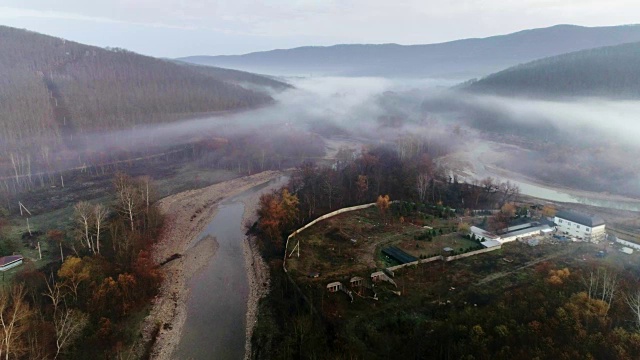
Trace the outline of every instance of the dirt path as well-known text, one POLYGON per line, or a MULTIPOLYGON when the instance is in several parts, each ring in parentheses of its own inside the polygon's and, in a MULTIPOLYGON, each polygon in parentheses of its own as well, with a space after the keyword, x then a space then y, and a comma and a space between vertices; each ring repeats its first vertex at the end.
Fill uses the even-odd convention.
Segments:
POLYGON ((224 182, 196 190, 187 191, 169 196, 159 201, 158 205, 161 211, 166 217, 162 238, 154 247, 154 258, 157 263, 161 263, 175 254, 181 254, 180 258, 169 262, 163 266, 165 278, 159 294, 153 301, 150 313, 144 321, 141 331, 141 341, 136 350, 138 357, 145 353, 145 348, 151 347, 149 351, 150 359, 171 359, 174 350, 179 342, 182 328, 186 319, 186 305, 189 292, 187 286, 188 280, 212 258, 217 249, 217 242, 211 236, 198 242, 198 237, 216 214, 218 204, 225 199, 239 194, 251 188, 279 177, 283 174, 274 170, 261 173, 224 182))

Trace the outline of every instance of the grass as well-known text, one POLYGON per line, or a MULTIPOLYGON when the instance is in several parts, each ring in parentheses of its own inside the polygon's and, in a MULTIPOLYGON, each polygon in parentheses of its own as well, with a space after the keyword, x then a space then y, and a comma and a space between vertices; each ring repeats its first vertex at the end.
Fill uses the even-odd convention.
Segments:
POLYGON ((448 229, 455 228, 456 220, 432 219, 427 222, 421 219, 420 226, 408 221, 401 222, 388 216, 383 218, 375 207, 342 214, 321 222, 299 234, 289 245, 289 254, 299 239, 301 245, 299 259, 296 255, 286 261, 288 268, 294 273, 304 276, 312 272, 320 272, 325 277, 347 277, 351 274, 364 274, 368 271, 397 264, 382 254, 382 249, 388 246, 397 246, 416 257, 421 255, 440 254, 444 246, 452 246, 457 252, 461 246, 466 249, 477 244, 454 233, 437 236, 433 241, 415 240, 416 236, 423 234, 426 230, 423 226, 427 224, 435 229, 448 229))
POLYGON ((457 253, 461 253, 470 248, 474 248, 479 244, 457 233, 453 233, 437 236, 430 241, 409 239, 400 242, 398 247, 404 251, 417 258, 421 256, 431 257, 429 256, 444 254, 443 248, 448 247, 452 247, 457 253))

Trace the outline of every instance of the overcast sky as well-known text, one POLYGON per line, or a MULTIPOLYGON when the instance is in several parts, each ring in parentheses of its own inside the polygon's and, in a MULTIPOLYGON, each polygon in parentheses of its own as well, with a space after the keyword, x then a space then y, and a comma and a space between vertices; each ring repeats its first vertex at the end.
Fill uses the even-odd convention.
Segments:
POLYGON ((199 55, 239 54, 248 52, 311 45, 330 45, 340 43, 390 43, 411 44, 441 42, 463 38, 497 35, 525 29, 562 24, 597 26, 637 23, 640 12, 640 1, 634 0, 289 0, 256 1, 248 0, 0 0, 0 24, 27 29, 94 45, 120 47, 145 54, 164 57, 199 55))

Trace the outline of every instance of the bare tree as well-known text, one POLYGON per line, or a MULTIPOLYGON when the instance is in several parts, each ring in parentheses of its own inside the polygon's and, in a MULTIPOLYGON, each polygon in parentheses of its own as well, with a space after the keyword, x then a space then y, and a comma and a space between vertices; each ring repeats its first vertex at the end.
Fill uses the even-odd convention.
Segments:
POLYGON ((588 279, 582 279, 587 288, 589 298, 591 299, 603 301, 607 304, 607 313, 616 294, 618 283, 618 278, 615 273, 605 269, 598 269, 595 273, 591 271, 588 279))
POLYGON ((94 206, 93 212, 93 216, 95 223, 96 234, 95 239, 96 240, 95 247, 97 253, 100 254, 100 236, 101 228, 107 218, 108 214, 108 210, 102 204, 98 204, 94 206))
POLYGON ((135 230, 134 221, 137 216, 138 210, 144 200, 139 189, 130 177, 124 174, 120 173, 116 175, 114 182, 116 189, 116 202, 115 206, 118 212, 124 216, 129 220, 131 231, 135 230))
POLYGON ((417 189, 420 202, 424 202, 426 197, 427 191, 429 186, 430 178, 428 174, 426 173, 420 173, 417 177, 416 187, 417 189))
POLYGON ((502 195, 501 204, 502 205, 512 201, 516 201, 520 193, 520 189, 515 183, 511 183, 509 180, 498 185, 499 190, 502 195))
POLYGON ((0 325, 2 329, 0 343, 0 358, 4 352, 5 360, 9 360, 11 354, 15 356, 22 353, 25 349, 20 346, 24 334, 26 330, 26 321, 31 313, 28 305, 24 300, 25 291, 23 285, 13 285, 11 289, 0 293, 0 325))
POLYGON ((74 342, 79 336, 88 323, 88 315, 74 309, 70 309, 65 306, 64 309, 59 309, 56 315, 54 313, 54 324, 56 336, 56 344, 57 350, 54 359, 58 358, 64 348, 74 342))
POLYGON ((85 201, 81 201, 74 206, 74 213, 75 221, 78 226, 77 230, 78 230, 81 235, 82 240, 81 243, 86 245, 94 254, 95 252, 92 245, 90 230, 92 226, 93 220, 93 209, 91 204, 85 201))
POLYGON ((56 338, 56 346, 57 350, 54 359, 58 357, 66 346, 70 345, 80 334, 82 330, 88 323, 88 316, 81 312, 67 307, 64 298, 65 294, 64 287, 54 281, 53 276, 50 282, 46 281, 47 290, 43 295, 51 300, 53 307, 53 321, 56 338))
POLYGON ((634 317, 634 321, 636 324, 637 330, 640 331, 640 289, 633 294, 627 296, 625 300, 629 307, 633 313, 634 317))

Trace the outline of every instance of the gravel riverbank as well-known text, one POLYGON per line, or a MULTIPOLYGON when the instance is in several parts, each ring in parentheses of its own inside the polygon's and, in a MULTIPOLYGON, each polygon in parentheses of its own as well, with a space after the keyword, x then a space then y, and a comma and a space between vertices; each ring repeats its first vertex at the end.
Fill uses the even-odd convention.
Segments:
MULTIPOLYGON (((169 196, 159 201, 158 206, 166 218, 162 237, 153 249, 154 259, 158 264, 177 253, 182 256, 162 266, 165 278, 158 295, 153 301, 150 313, 144 321, 141 331, 142 338, 136 351, 140 357, 147 351, 150 359, 170 359, 180 339, 182 328, 186 319, 186 305, 189 294, 187 286, 189 279, 199 271, 214 256, 218 246, 214 238, 209 237, 199 241, 198 237, 216 214, 218 204, 225 199, 232 197, 256 186, 276 178, 282 174, 273 170, 224 182, 200 189, 187 191, 169 196)), ((253 252, 245 252, 245 264, 253 252)), ((247 202, 257 204, 259 193, 254 200, 247 202)), ((254 291, 251 285, 250 300, 254 291)), ((246 218, 248 209, 244 211, 246 218)))

